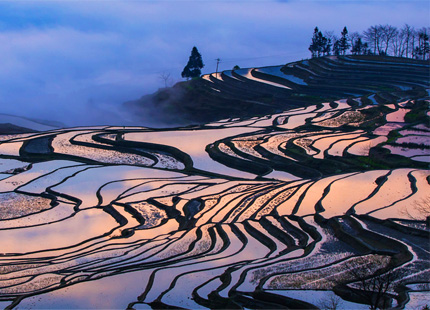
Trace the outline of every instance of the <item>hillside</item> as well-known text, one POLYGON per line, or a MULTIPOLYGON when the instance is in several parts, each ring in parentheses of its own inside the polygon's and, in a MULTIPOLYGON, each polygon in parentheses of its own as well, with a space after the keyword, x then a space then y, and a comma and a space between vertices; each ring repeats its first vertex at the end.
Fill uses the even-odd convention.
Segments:
POLYGON ((0 113, 0 134, 8 134, 27 133, 34 132, 51 130, 60 128, 66 126, 59 122, 33 119, 12 115, 0 113))
POLYGON ((327 101, 360 97, 363 102, 393 103, 398 98, 413 98, 422 96, 421 89, 429 87, 429 62, 402 58, 375 56, 329 56, 290 63, 284 66, 228 70, 217 74, 213 73, 194 80, 178 83, 171 88, 164 88, 155 93, 124 104, 126 109, 132 110, 137 115, 151 116, 151 118, 170 121, 177 123, 202 123, 230 117, 247 117, 278 112, 287 109, 306 106, 327 101))
MULTIPOLYGON (((389 58, 341 57, 317 59, 276 67, 237 70, 182 83, 157 93, 160 98, 176 89, 182 90, 182 99, 198 100, 211 99, 214 121, 173 128, 152 128, 136 126, 103 126, 54 129, 34 133, 0 135, 0 244, 2 251, 0 258, 0 306, 7 308, 220 309, 325 309, 334 301, 338 309, 398 308, 423 309, 428 302, 430 271, 430 124, 428 63, 389 58), (263 109, 243 112, 229 98, 239 104, 248 104, 263 109), (244 117, 216 118, 230 112, 241 113, 244 117), (199 99, 190 96, 199 89, 203 92, 199 99), (272 100, 262 105, 263 94, 272 100), (376 285, 383 285, 383 292, 377 290, 376 285)), ((159 100, 161 107, 172 109, 184 102, 178 101, 159 100)), ((204 113, 200 106, 192 107, 180 113, 192 113, 204 113)), ((177 110, 172 116, 181 117, 177 110)))

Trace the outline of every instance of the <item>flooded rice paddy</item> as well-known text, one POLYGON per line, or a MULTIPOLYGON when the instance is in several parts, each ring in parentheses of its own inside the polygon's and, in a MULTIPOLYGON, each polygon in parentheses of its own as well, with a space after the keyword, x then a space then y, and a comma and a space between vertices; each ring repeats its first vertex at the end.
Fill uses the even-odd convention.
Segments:
MULTIPOLYGON (((229 119, 200 126, 164 130, 134 127, 103 127, 56 130, 28 135, 4 135, 0 143, 0 281, 0 306, 14 308, 126 308, 143 309, 168 307, 183 308, 245 308, 279 306, 319 306, 337 294, 345 308, 366 308, 344 290, 337 289, 341 283, 354 286, 356 280, 348 270, 349 266, 375 266, 366 270, 369 279, 394 267, 407 275, 394 281, 410 289, 389 291, 393 305, 421 305, 428 302, 430 267, 429 228, 426 224, 430 189, 429 146, 430 129, 427 124, 408 123, 404 117, 413 107, 402 105, 355 107, 340 100, 337 105, 322 104, 244 120, 229 119)), ((249 71, 235 73, 252 79, 259 80, 249 71)), ((291 83, 304 84, 301 80, 290 77, 291 83)), ((277 71, 259 70, 263 73, 277 75, 277 71)))

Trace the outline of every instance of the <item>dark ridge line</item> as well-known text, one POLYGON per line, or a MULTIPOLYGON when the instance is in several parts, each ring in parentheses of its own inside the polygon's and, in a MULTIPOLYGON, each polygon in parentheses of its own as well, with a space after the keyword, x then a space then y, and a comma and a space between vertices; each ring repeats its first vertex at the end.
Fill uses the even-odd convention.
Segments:
POLYGON ((309 241, 309 236, 312 237, 311 235, 298 229, 297 227, 290 223, 290 220, 293 220, 283 216, 278 218, 278 221, 285 230, 295 238, 297 239, 299 244, 296 246, 304 248, 308 243, 309 241))
POLYGON ((75 205, 74 209, 76 212, 80 211, 79 207, 81 206, 82 202, 82 200, 64 193, 60 193, 52 189, 60 185, 65 183, 68 180, 73 178, 79 174, 91 169, 95 169, 100 168, 103 166, 95 165, 95 166, 91 166, 81 170, 75 172, 63 179, 60 183, 52 185, 47 187, 45 191, 54 195, 55 196, 64 198, 75 203, 75 205))
POLYGON ((190 175, 185 175, 183 176, 175 176, 159 178, 135 178, 119 180, 115 180, 107 183, 100 187, 100 191, 104 186, 118 182, 140 180, 145 181, 143 180, 148 180, 146 181, 138 184, 128 188, 128 189, 122 192, 115 200, 119 200, 128 197, 133 194, 126 195, 124 194, 131 191, 138 187, 149 183, 156 182, 167 182, 173 180, 179 180, 189 176, 190 175))
MULTIPOLYGON (((314 169, 305 166, 301 163, 295 162, 289 159, 272 153, 268 151, 260 145, 256 145, 253 149, 258 152, 258 153, 272 162, 280 162, 285 167, 283 171, 285 171, 293 175, 303 178, 317 178, 323 176, 320 172, 314 169)), ((284 154, 295 159, 297 159, 295 154, 292 154, 286 150, 280 149, 284 154)))
MULTIPOLYGON (((291 248, 287 248, 279 253, 276 257, 272 258, 269 258, 267 254, 265 258, 256 259, 261 261, 259 262, 254 262, 250 264, 251 266, 247 268, 244 269, 240 275, 238 282, 232 287, 231 291, 238 293, 237 288, 243 284, 246 278, 251 270, 255 270, 264 269, 265 267, 272 266, 274 260, 277 263, 275 264, 284 263, 295 258, 290 258, 278 260, 277 259, 282 256, 286 254, 294 251, 298 249, 300 247, 293 247, 291 248)), ((255 292, 259 290, 258 286, 255 290, 255 292)), ((300 257, 304 257, 303 254, 302 256, 298 256, 300 257)))
MULTIPOLYGON (((251 194, 247 197, 242 200, 241 201, 236 209, 240 208, 240 209, 238 213, 232 220, 232 222, 238 222, 239 218, 246 212, 248 208, 254 204, 257 199, 264 196, 269 195, 272 191, 282 187, 283 186, 281 183, 280 185, 270 186, 264 189, 262 189, 257 192, 255 192, 251 194), (241 209, 240 205, 244 204, 242 208, 241 209)), ((227 218, 226 217, 222 220, 220 221, 224 221, 229 217, 234 213, 234 211, 229 213, 227 218)), ((254 213, 254 215, 256 214, 258 210, 254 213)))
POLYGON ((277 249, 276 243, 271 239, 264 234, 259 231, 251 225, 250 225, 248 221, 243 221, 245 222, 242 222, 244 228, 246 232, 259 242, 270 250, 268 254, 267 254, 262 258, 269 258, 277 249))
POLYGON ((248 160, 230 156, 226 154, 219 150, 219 141, 210 144, 206 146, 205 150, 209 154, 210 158, 219 163, 226 166, 231 168, 236 169, 258 175, 264 175, 269 174, 272 170, 267 166, 248 160))
MULTIPOLYGON (((51 252, 65 250, 70 249, 81 246, 82 245, 88 242, 91 242, 98 239, 104 238, 108 236, 114 232, 112 231, 114 231, 120 227, 121 226, 113 227, 110 231, 106 232, 101 235, 90 238, 76 244, 65 247, 47 249, 22 253, 4 253, 10 256, 17 257, 29 255, 39 253, 51 252)), ((50 257, 45 257, 45 259, 49 258, 50 257)))
MULTIPOLYGON (((384 274, 395 268, 402 266, 412 260, 412 253, 407 251, 403 253, 405 257, 401 257, 403 254, 397 254, 391 257, 389 264, 385 267, 377 271, 376 275, 384 274)), ((393 298, 397 299, 399 304, 405 304, 408 300, 407 301, 408 296, 405 296, 406 292, 405 287, 395 290, 398 292, 398 296, 393 298)), ((379 234, 388 240, 394 241, 400 244, 402 247, 407 249, 407 246, 402 242, 398 241, 398 239, 392 239, 391 237, 387 237, 383 234, 379 234)), ((335 290, 339 290, 342 286, 338 286, 335 290)), ((342 285, 346 285, 353 282, 347 282, 342 285)), ((374 277, 373 275, 369 275, 368 278, 374 277)), ((369 216, 369 220, 372 221, 369 216)))
MULTIPOLYGON (((316 155, 322 152, 313 145, 320 140, 325 139, 335 138, 349 135, 353 134, 353 131, 349 131, 351 132, 343 132, 339 134, 333 132, 333 135, 329 135, 325 137, 322 137, 315 139, 309 147, 313 150, 319 153, 316 154, 316 155)), ((352 140, 355 138, 349 138, 351 139, 345 138, 344 139, 340 139, 333 142, 324 150, 323 151, 324 159, 328 158, 329 157, 337 157, 328 154, 328 151, 333 145, 334 144, 340 141, 348 140, 352 140)), ((312 135, 310 135, 305 136, 308 137, 312 135)), ((365 133, 364 131, 361 133, 365 133)), ((305 154, 308 156, 310 155, 305 154)))
MULTIPOLYGON (((345 157, 349 155, 354 156, 360 156, 350 153, 349 154, 349 149, 350 149, 356 144, 362 143, 369 142, 374 139, 377 139, 378 137, 377 135, 369 134, 369 132, 365 132, 363 136, 367 138, 366 140, 362 140, 354 142, 349 145, 344 149, 342 153, 342 157, 345 157)), ((370 148, 374 147, 369 144, 369 150, 370 152, 370 148)), ((385 142, 382 142, 377 145, 379 145, 385 142)), ((376 144, 375 146, 377 146, 376 144)))
POLYGON ((271 223, 267 218, 268 217, 263 217, 258 221, 254 221, 260 223, 261 225, 270 235, 278 240, 285 245, 288 250, 288 248, 290 249, 296 246, 295 241, 287 232, 280 229, 271 223))
MULTIPOLYGON (((2 140, 1 139, 0 144, 2 144, 17 142, 23 142, 29 139, 32 139, 36 137, 42 137, 52 135, 56 136, 56 133, 62 133, 62 132, 67 129, 58 129, 54 130, 50 130, 41 132, 30 133, 30 135, 25 137, 19 137, 11 138, 6 140, 2 140)), ((12 136, 15 135, 22 135, 20 134, 12 134, 12 136)), ((0 134, 0 138, 2 136, 4 136, 4 134, 0 134)))
MULTIPOLYGON (((209 221, 213 221, 213 218, 218 215, 221 211, 221 210, 225 209, 230 205, 236 200, 241 199, 231 208, 229 208, 229 210, 219 222, 224 222, 243 204, 244 204, 251 199, 256 194, 262 190, 267 190, 265 189, 271 185, 262 184, 264 185, 248 189, 245 193, 243 192, 232 200, 230 200, 221 208, 223 209, 220 210, 209 219, 209 221)), ((232 195, 237 194, 235 193, 231 193, 232 195)))
MULTIPOLYGON (((161 168, 155 167, 151 167, 152 169, 165 170, 193 175, 197 174, 202 176, 215 177, 222 178, 230 180, 247 180, 246 178, 234 177, 206 171, 198 169, 193 167, 193 163, 191 157, 187 154, 175 148, 168 146, 159 144, 155 144, 144 142, 140 142, 124 140, 119 134, 116 144, 133 147, 139 147, 144 144, 144 148, 153 149, 156 151, 160 150, 172 155, 172 157, 176 159, 184 164, 185 168, 184 170, 170 169, 161 168)), ((190 130, 188 127, 183 130, 190 130)), ((140 131, 133 131, 138 133, 140 131)), ((132 130, 128 132, 133 132, 132 130)), ((237 136, 232 136, 233 138, 237 136)))
POLYGON ((374 181, 377 185, 377 186, 367 197, 360 200, 352 205, 350 209, 346 212, 347 215, 351 215, 356 213, 355 210, 355 206, 364 201, 368 200, 377 194, 382 187, 388 180, 389 176, 393 173, 393 169, 389 170, 387 174, 384 175, 379 177, 374 181))
POLYGON ((95 149, 101 149, 109 151, 116 151, 125 154, 135 154, 151 160, 153 163, 148 166, 141 164, 134 163, 133 165, 138 166, 151 167, 155 166, 158 162, 158 160, 154 155, 141 151, 137 151, 136 149, 132 148, 128 148, 119 146, 115 146, 114 148, 108 146, 104 146, 99 144, 93 144, 88 142, 76 141, 73 139, 77 136, 81 135, 80 133, 69 140, 72 145, 84 146, 85 147, 95 149))
POLYGON ((342 180, 347 178, 352 177, 361 173, 363 172, 356 172, 354 173, 349 173, 342 177, 338 178, 337 178, 329 183, 324 189, 323 193, 321 197, 317 202, 315 205, 315 209, 316 213, 322 216, 321 213, 323 213, 325 210, 322 204, 323 200, 326 198, 330 191, 332 185, 337 181, 342 180))
POLYGON ((413 255, 409 251, 406 245, 402 242, 392 238, 373 231, 367 229, 362 226, 354 217, 350 216, 345 216, 344 220, 349 222, 349 225, 354 228, 359 236, 355 237, 350 235, 351 238, 355 238, 359 241, 365 246, 369 249, 370 253, 374 253, 391 256, 397 263, 398 261, 397 267, 413 259, 413 255), (388 251, 384 249, 377 248, 362 239, 364 238, 372 240, 373 244, 378 243, 385 247, 391 243, 391 248, 396 250, 388 251))
MULTIPOLYGON (((58 205, 57 199, 58 198, 53 195, 49 195, 51 194, 44 192, 40 194, 38 194, 23 192, 14 190, 14 191, 0 193, 0 195, 3 194, 13 193, 25 196, 37 197, 41 197, 50 200, 50 204, 49 202, 50 207, 36 212, 29 213, 19 216, 5 219, 1 219, 1 221, 17 220, 25 217, 41 213, 45 211, 51 210, 56 206, 58 205)), ((4 228, 0 228, 1 231, 4 228)))
MULTIPOLYGON (((117 200, 122 200, 133 196, 138 194, 145 193, 158 190, 167 187, 175 185, 194 184, 195 186, 189 189, 187 189, 178 193, 173 194, 177 196, 185 194, 202 185, 213 185, 213 183, 206 182, 200 183, 195 183, 198 181, 190 181, 184 180, 182 184, 182 182, 177 182, 167 183, 169 181, 165 181, 166 183, 160 186, 159 187, 148 190, 144 190, 137 192, 136 192, 123 196, 124 192, 119 199, 117 197, 117 200)), ((172 194, 166 194, 168 195, 160 196, 156 196, 150 198, 166 198, 172 196, 172 194)), ((149 181, 138 185, 137 187, 148 183, 152 183, 153 181, 149 181)), ((154 181, 155 182, 165 183, 163 181, 154 181)), ((137 200, 133 202, 142 202, 141 200, 137 200)), ((181 181, 178 178, 177 181, 181 181)))
MULTIPOLYGON (((124 140, 123 134, 118 135, 118 140, 114 142, 116 146, 122 146, 126 148, 140 148, 157 151, 161 151, 165 152, 169 154, 174 158, 183 163, 185 167, 185 170, 189 169, 193 167, 193 162, 191 157, 187 154, 177 148, 166 145, 152 143, 146 142, 140 142, 136 141, 124 140)), ((140 133, 138 131, 134 133, 140 133)), ((132 133, 134 132, 126 132, 128 133, 132 133)))
MULTIPOLYGON (((312 155, 308 155, 306 149, 299 145, 295 143, 296 140, 310 138, 315 135, 320 135, 316 132, 310 132, 309 134, 299 135, 301 136, 293 137, 285 141, 278 146, 278 150, 282 151, 283 153, 286 148, 286 146, 288 142, 290 142, 303 150, 303 156, 308 158, 310 157, 314 158, 313 157, 312 155), (284 144, 285 144, 285 149, 280 146, 284 144)), ((321 138, 319 138, 311 141, 313 142, 307 147, 309 148, 316 153, 315 155, 319 154, 321 151, 313 146, 314 143, 321 138)), ((333 134, 336 134, 336 131, 333 131, 333 134)), ((323 132, 319 133, 322 134, 326 134, 323 132)))
MULTIPOLYGON (((141 270, 144 266, 143 264, 133 260, 142 255, 157 248, 161 248, 159 251, 145 258, 147 259, 157 255, 178 239, 174 239, 172 240, 166 240, 161 244, 156 244, 141 252, 137 253, 133 256, 129 257, 125 257, 120 261, 116 262, 114 265, 110 265, 108 260, 114 260, 119 257, 114 256, 107 259, 98 259, 98 260, 86 263, 83 267, 87 267, 92 265, 96 265, 87 270, 97 272, 109 272, 120 273, 131 272, 141 270)), ((134 242, 132 247, 127 252, 135 251, 140 248, 150 243, 155 238, 147 240, 141 239, 134 242)), ((149 269, 160 264, 160 262, 148 262, 145 269, 149 269)), ((67 270, 76 270, 76 272, 82 271, 81 265, 77 265, 67 270)), ((98 253, 108 251, 108 249, 101 250, 101 248, 97 251, 87 252, 90 254, 94 253, 98 253)), ((123 245, 122 243, 117 245, 123 245)), ((70 258, 73 260, 76 258, 70 258)), ((108 247, 108 245, 104 247, 108 247)))
POLYGON ((291 92, 292 91, 297 91, 299 92, 306 89, 305 85, 298 84, 291 81, 286 78, 282 78, 278 76, 269 74, 269 73, 258 71, 258 68, 253 68, 250 72, 251 75, 259 79, 264 80, 292 88, 291 92))
MULTIPOLYGON (((354 216, 362 220, 365 220, 379 224, 389 228, 394 229, 404 234, 408 234, 413 236, 417 236, 426 238, 430 238, 430 231, 426 230, 423 230, 407 226, 406 226, 396 223, 394 219, 386 219, 382 220, 371 216, 366 214, 363 214, 359 215, 355 214, 354 216)), ((420 222, 422 223, 424 221, 419 221, 411 220, 409 221, 416 222, 420 222)), ((403 220, 401 221, 407 221, 405 220, 401 219, 403 220)))
MULTIPOLYGON (((331 150, 334 145, 335 144, 339 142, 353 140, 359 139, 361 137, 365 137, 366 133, 367 132, 362 132, 364 133, 356 133, 361 135, 359 137, 351 138, 346 138, 337 140, 330 144, 328 148, 324 150, 324 158, 331 159, 338 159, 336 158, 341 157, 343 156, 331 155, 329 154, 330 148, 331 150)), ((345 148, 342 152, 342 155, 345 150, 345 148)), ((350 133, 346 135, 353 134, 354 133, 350 133)), ((360 142, 362 141, 357 141, 360 142)), ((348 147, 350 147, 349 145, 348 147)))
MULTIPOLYGON (((190 274, 197 273, 203 271, 218 269, 221 267, 213 267, 211 268, 206 268, 189 271, 179 274, 176 276, 174 278, 169 287, 165 290, 158 296, 156 300, 161 302, 162 299, 164 295, 165 295, 175 287, 177 282, 178 281, 180 277, 190 274)), ((233 265, 236 263, 233 263, 225 265, 226 267, 229 266, 233 265)), ((174 266, 170 266, 166 268, 175 268, 174 266)), ((199 256, 202 256, 200 253, 199 256)), ((182 265, 181 267, 184 266, 186 265, 182 265)), ((207 262, 209 261, 204 261, 207 262)), ((158 269, 161 270, 163 269, 158 269)))
MULTIPOLYGON (((201 213, 200 217, 204 216, 205 214, 210 212, 215 206, 219 205, 221 201, 225 196, 238 194, 239 195, 235 199, 239 198, 240 196, 244 196, 248 194, 249 191, 254 192, 258 191, 262 188, 266 187, 268 185, 266 184, 242 184, 238 185, 235 185, 219 193, 215 194, 215 195, 216 196, 220 196, 215 200, 218 200, 216 204, 206 211, 201 213), (246 189, 246 192, 228 192, 236 188, 243 186, 244 185, 250 185, 250 187, 246 189)), ((221 212, 221 210, 227 207, 232 201, 231 200, 227 202, 225 206, 220 209, 217 213, 221 212)), ((209 218, 208 222, 212 222, 213 218, 218 214, 215 214, 209 218)), ((210 197, 214 195, 208 195, 210 196, 205 196, 201 197, 204 201, 204 198, 210 199, 210 197)))
MULTIPOLYGON (((26 186, 33 182, 48 176, 54 173, 63 169, 78 167, 84 167, 87 165, 83 164, 77 164, 75 165, 60 167, 49 172, 44 174, 39 175, 41 176, 36 177, 25 183, 16 187, 14 191, 19 192, 17 191, 28 194, 32 194, 34 193, 22 191, 20 190, 21 188, 26 186)), ((62 181, 53 185, 56 186, 64 182, 62 181)), ((85 170, 92 167, 89 167, 82 169, 85 170)), ((31 164, 32 166, 33 168, 33 164, 31 164)), ((65 177, 68 178, 68 177, 69 176, 65 177)))
MULTIPOLYGON (((81 162, 85 164, 105 166, 136 166, 144 168, 149 168, 159 170, 164 170, 186 174, 198 174, 211 177, 216 176, 223 178, 235 179, 240 180, 246 180, 246 179, 228 176, 223 175, 204 171, 199 169, 191 168, 183 170, 174 169, 170 169, 155 167, 151 167, 140 165, 132 164, 128 164, 120 163, 122 164, 110 163, 106 163, 93 160, 77 156, 58 153, 51 153, 48 159, 44 155, 42 159, 42 157, 33 155, 29 156, 7 156, 7 158, 16 159, 23 159, 30 162, 36 162, 54 160, 56 159, 61 160, 69 160, 74 161, 81 162)), ((175 156, 171 156, 175 158, 175 156)))
POLYGON ((173 219, 177 221, 179 225, 180 229, 181 227, 185 221, 185 217, 180 214, 182 213, 175 208, 174 208, 167 206, 157 201, 153 198, 151 198, 144 200, 148 203, 164 211, 166 211, 165 212, 169 219, 173 219))
POLYGON ((52 146, 52 143, 53 139, 58 135, 47 135, 41 137, 30 139, 25 140, 22 145, 19 152, 20 156, 23 155, 23 156, 31 154, 35 155, 36 154, 41 156, 51 154, 55 151, 54 150, 52 146), (29 151, 28 149, 34 148, 35 146, 37 150, 29 151), (41 146, 42 150, 38 150, 37 147, 38 147, 41 146))
MULTIPOLYGON (((272 274, 265 277, 268 277, 265 281, 272 277, 287 275, 298 274, 303 272, 307 272, 318 271, 319 269, 323 269, 329 267, 335 266, 336 265, 340 265, 345 262, 355 258, 359 258, 363 256, 361 255, 357 255, 351 254, 350 256, 344 257, 340 259, 327 264, 323 264, 319 266, 306 268, 298 270, 285 272, 280 272, 272 274)), ((259 290, 265 291, 267 289, 259 288, 259 290)), ((372 254, 370 255, 374 255, 376 254, 372 254)), ((365 254, 368 255, 370 254, 365 254)))
MULTIPOLYGON (((135 244, 141 246, 152 241, 153 241, 159 237, 159 236, 148 239, 140 239, 130 243, 113 243, 106 245, 107 247, 111 245, 116 245, 121 246, 125 244, 135 244), (142 245, 141 242, 144 241, 144 242, 142 245)), ((58 259, 62 260, 64 258, 60 258, 65 255, 69 255, 71 253, 67 253, 56 257, 56 259, 58 259)), ((171 232, 169 233, 163 235, 171 235, 175 232, 171 232)), ((85 248, 79 249, 79 251, 82 251, 89 247, 87 247, 85 248)), ((91 247, 92 245, 88 246, 91 247)), ((89 253, 91 252, 86 252, 89 253)))
MULTIPOLYGON (((74 212, 63 218, 62 218, 52 221, 39 224, 25 225, 25 227, 21 226, 8 227, 4 228, 0 228, 0 231, 5 230, 19 229, 26 228, 43 226, 60 222, 67 220, 75 216, 77 213, 75 210, 74 212)), ((4 221, 20 219, 24 217, 35 215, 49 210, 52 210, 56 207, 54 207, 34 213, 16 218, 5 220, 1 220, 4 221)), ((73 208, 71 205, 70 208, 73 208)))
POLYGON ((376 209, 370 212, 366 213, 366 215, 369 215, 374 212, 388 208, 403 200, 405 200, 409 198, 415 194, 418 190, 417 186, 416 185, 417 180, 416 179, 412 174, 413 172, 418 171, 420 171, 416 169, 414 169, 408 173, 408 178, 410 183, 411 193, 405 197, 397 200, 390 204, 390 205, 376 209))
MULTIPOLYGON (((310 236, 314 239, 309 243, 302 247, 304 253, 296 257, 287 258, 277 261, 277 263, 284 263, 295 259, 302 258, 309 256, 312 252, 318 242, 319 242, 323 239, 316 229, 305 222, 302 218, 294 216, 290 217, 296 219, 301 228, 310 236)), ((256 291, 264 291, 263 287, 269 278, 279 275, 284 274, 281 272, 276 272, 262 277, 259 281, 256 287, 256 291)), ((270 266, 270 262, 265 265, 261 265, 257 268, 263 268, 267 266, 270 266)))
MULTIPOLYGON (((250 219, 255 219, 259 214, 261 212, 273 201, 281 196, 287 192, 291 190, 293 190, 293 192, 288 195, 280 201, 277 205, 278 206, 287 201, 294 193, 293 187, 294 188, 299 188, 299 184, 298 186, 293 186, 285 188, 281 191, 275 194, 271 195, 253 215, 251 215, 250 219)), ((269 212, 269 214, 273 214, 271 213, 277 214, 277 212, 275 213, 273 212, 277 209, 276 208, 275 206, 272 211, 269 212)), ((281 188, 290 185, 283 185, 279 187, 281 188)), ((300 184, 301 185, 304 183, 300 184)))
MULTIPOLYGON (((223 142, 229 147, 230 147, 233 152, 242 157, 246 158, 246 159, 251 161, 253 164, 258 163, 267 167, 269 167, 272 169, 283 171, 288 173, 289 168, 287 170, 288 164, 287 166, 283 163, 277 158, 272 158, 272 160, 268 159, 263 159, 244 152, 238 149, 235 145, 233 140, 227 140, 223 142)), ((261 146, 264 142, 260 142, 260 143, 254 146, 253 148, 256 152, 260 154, 255 148, 258 146, 265 148, 261 146)), ((264 141, 268 141, 268 139, 264 139, 264 141)), ((277 155, 272 153, 272 154, 276 156, 277 155)))
MULTIPOLYGON (((183 275, 182 273, 181 275, 183 275)), ((235 255, 236 255, 236 254, 235 253, 235 255)), ((191 272, 190 271, 190 273, 191 273, 191 272)))
MULTIPOLYGON (((214 249, 216 244, 216 235, 214 226, 208 227, 208 232, 212 241, 211 245, 206 251, 187 257, 180 258, 176 260, 170 260, 170 258, 166 259, 162 259, 157 262, 149 262, 145 269, 157 268, 161 270, 164 266, 170 268, 175 268, 171 266, 175 264, 185 263, 181 266, 186 266, 188 261, 193 261, 191 260, 197 259, 208 256, 213 256, 218 255, 223 251, 219 252, 210 254, 214 249)), ((132 265, 128 265, 124 268, 125 272, 134 271, 129 269, 133 268, 144 267, 139 265, 134 264, 132 265)), ((165 247, 158 252, 150 256, 150 257, 154 256, 163 251, 169 246, 170 246, 179 239, 176 239, 169 244, 165 245, 165 247)), ((178 254, 178 257, 183 256, 185 252, 178 254)), ((117 265, 116 268, 110 267, 109 269, 117 270, 117 265)), ((215 259, 210 259, 207 261, 212 261, 215 259)), ((134 257, 140 256, 142 254, 139 254, 134 257)), ((135 270, 140 270, 139 268, 135 270)))
POLYGON ((142 156, 148 158, 154 162, 153 166, 157 164, 158 160, 155 156, 140 149, 123 147, 118 145, 117 141, 120 134, 112 130, 110 133, 101 132, 83 133, 73 136, 70 140, 71 144, 80 145, 92 148, 99 148, 109 150, 117 151, 125 154, 130 153, 142 156), (88 134, 92 134, 91 138, 95 141, 101 143, 105 144, 105 146, 98 144, 93 144, 89 142, 75 141, 75 138, 79 136, 90 135, 88 134), (106 134, 116 134, 117 138, 115 141, 99 137, 106 134))
MULTIPOLYGON (((208 213, 222 201, 223 196, 235 194, 237 192, 232 192, 228 193, 228 192, 233 190, 233 189, 244 185, 248 185, 257 189, 256 190, 261 187, 264 187, 264 183, 263 185, 249 184, 242 184, 238 185, 236 184, 218 193, 201 196, 199 197, 204 201, 210 199, 214 199, 213 196, 220 196, 215 200, 217 201, 215 205, 205 211, 205 207, 201 210, 199 218, 203 216, 207 213, 208 213)), ((207 222, 211 222, 212 217, 207 222)))
POLYGON ((301 300, 288 297, 277 294, 268 293, 268 292, 261 290, 259 290, 251 294, 254 298, 258 298, 264 301, 266 300, 269 301, 273 300, 277 300, 277 305, 279 300, 280 302, 281 300, 281 309, 284 309, 285 305, 292 307, 289 309, 309 309, 313 310, 315 309, 319 309, 319 308, 310 303, 301 300))
MULTIPOLYGON (((198 290, 205 286, 209 283, 217 279, 220 279, 221 276, 217 276, 217 277, 212 278, 199 285, 195 288, 194 289, 191 294, 193 298, 198 304, 208 307, 208 308, 214 305, 214 300, 209 301, 209 300, 202 297, 197 293, 198 290)), ((212 292, 208 294, 208 295, 212 293, 213 291, 212 292)))
POLYGON ((312 186, 318 182, 316 181, 309 181, 299 185, 289 198, 288 200, 294 196, 303 186, 306 186, 305 190, 303 192, 299 197, 290 214, 295 216, 295 215, 299 210, 301 204, 307 193, 312 186))
MULTIPOLYGON (((221 225, 217 224, 214 226, 218 233, 218 234, 223 242, 223 246, 222 247, 219 251, 218 253, 222 253, 223 252, 227 249, 230 244, 228 237, 223 230, 222 231, 221 225)), ((155 270, 151 273, 151 274, 146 287, 143 293, 137 297, 137 298, 139 302, 143 302, 147 295, 151 289, 154 282, 155 274, 157 270, 161 270, 160 268, 155 270)), ((174 268, 171 266, 168 266, 163 268, 174 268)), ((212 243, 215 244, 215 242, 212 243)))
MULTIPOLYGON (((109 247, 117 245, 118 246, 122 246, 125 244, 135 244, 135 246, 142 246, 141 244, 137 244, 145 240, 144 244, 148 243, 152 240, 156 239, 158 237, 155 237, 151 239, 143 239, 137 240, 131 243, 112 243, 107 245, 103 245, 102 242, 92 244, 83 248, 79 249, 79 252, 82 252, 87 249, 93 247, 97 247, 100 243, 99 250, 103 248, 104 247, 109 247)), ((53 263, 55 260, 59 260, 58 264, 59 262, 59 264, 67 262, 71 260, 75 260, 76 259, 76 255, 72 255, 71 253, 65 253, 58 256, 53 259, 53 263), (69 257, 63 257, 65 256, 71 256, 69 257)), ((83 255, 91 253, 94 251, 99 251, 96 249, 89 251, 80 254, 79 256, 83 256, 83 255)), ((76 267, 72 267, 73 270, 76 267)))

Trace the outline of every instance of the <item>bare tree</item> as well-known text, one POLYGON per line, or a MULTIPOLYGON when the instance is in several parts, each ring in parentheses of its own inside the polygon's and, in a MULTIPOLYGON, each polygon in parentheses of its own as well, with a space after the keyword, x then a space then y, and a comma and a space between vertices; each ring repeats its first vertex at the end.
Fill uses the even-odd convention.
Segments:
POLYGON ((331 295, 330 297, 323 299, 322 298, 319 302, 319 305, 320 309, 327 310, 335 310, 341 307, 342 300, 339 296, 335 295, 331 295))
POLYGON ((352 282, 346 286, 351 290, 351 292, 367 304, 369 305, 371 310, 391 308, 393 295, 389 293, 393 291, 397 288, 399 280, 401 280, 404 274, 403 270, 397 269, 386 270, 389 268, 381 268, 378 260, 370 261, 363 258, 359 258, 353 262, 346 265, 348 275, 352 282))
POLYGON ((170 87, 172 83, 171 74, 167 72, 161 72, 159 76, 159 77, 164 83, 165 88, 170 87))
POLYGON ((332 42, 338 40, 338 38, 334 33, 334 31, 325 31, 324 34, 324 36, 332 41, 332 42))
POLYGON ((410 45, 411 53, 411 58, 413 58, 417 56, 416 53, 415 45, 416 45, 418 38, 418 32, 415 30, 414 30, 411 35, 411 41, 410 45))
MULTIPOLYGON (((333 51, 334 53, 334 47, 333 49, 335 42, 337 42, 339 40, 337 36, 335 35, 333 31, 325 31, 324 34, 324 36, 327 40, 327 46, 325 47, 330 47, 333 51)), ((327 55, 330 55, 330 49, 327 53, 327 55)))
POLYGON ((405 208, 399 212, 404 215, 405 215, 409 218, 415 220, 422 221, 426 220, 426 226, 430 228, 430 195, 423 198, 415 200, 413 202, 411 205, 413 212, 409 211, 408 208, 405 208))
POLYGON ((410 26, 407 24, 405 24, 401 31, 403 34, 405 38, 404 43, 405 55, 407 58, 408 56, 413 53, 410 51, 414 50, 411 48, 412 44, 411 43, 413 35, 414 31, 415 32, 414 28, 410 26))
POLYGON ((401 29, 393 39, 393 52, 394 56, 403 57, 405 52, 405 48, 406 34, 404 30, 405 29, 401 29))
POLYGON ((350 47, 351 46, 352 48, 356 42, 360 37, 361 39, 361 35, 357 32, 353 32, 349 34, 350 47))
POLYGON ((375 25, 377 26, 372 26, 367 29, 363 34, 365 41, 368 43, 369 47, 373 49, 373 53, 376 54, 380 54, 381 50, 381 46, 382 26, 380 25, 375 25))
POLYGON ((388 55, 388 51, 391 45, 393 40, 397 35, 398 31, 396 27, 392 26, 387 24, 387 25, 380 26, 381 28, 381 39, 385 48, 383 52, 386 55, 388 55))
POLYGON ((427 29, 428 28, 423 27, 418 32, 418 45, 415 49, 415 57, 418 59, 426 60, 426 55, 430 54, 429 37, 427 29))

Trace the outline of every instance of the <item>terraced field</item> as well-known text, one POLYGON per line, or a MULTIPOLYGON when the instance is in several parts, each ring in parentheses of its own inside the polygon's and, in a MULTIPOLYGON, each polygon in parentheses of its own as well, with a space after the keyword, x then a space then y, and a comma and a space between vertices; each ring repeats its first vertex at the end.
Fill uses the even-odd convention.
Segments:
POLYGON ((6 308, 119 308, 148 309, 152 308, 285 309, 315 309, 334 299, 342 309, 366 309, 376 298, 371 286, 381 282, 384 288, 378 299, 380 308, 392 306, 420 309, 429 303, 430 253, 429 206, 430 194, 430 141, 428 78, 422 72, 430 68, 424 63, 372 63, 369 59, 320 59, 320 71, 304 62, 282 67, 237 70, 204 76, 198 83, 211 85, 214 92, 232 96, 241 83, 275 94, 289 92, 284 99, 325 93, 352 94, 342 99, 310 104, 260 116, 219 120, 202 125, 164 129, 104 126, 61 129, 28 134, 0 135, 0 244, 0 305, 6 308), (356 75, 347 73, 358 68, 356 75))

